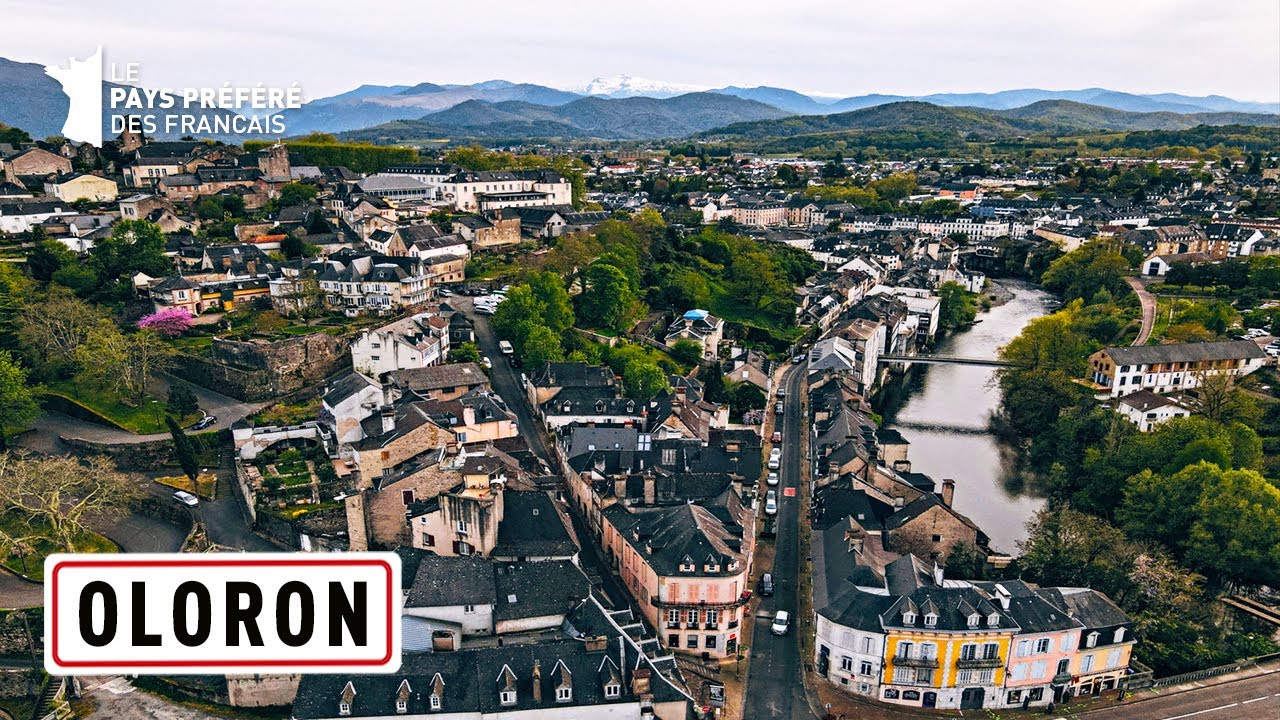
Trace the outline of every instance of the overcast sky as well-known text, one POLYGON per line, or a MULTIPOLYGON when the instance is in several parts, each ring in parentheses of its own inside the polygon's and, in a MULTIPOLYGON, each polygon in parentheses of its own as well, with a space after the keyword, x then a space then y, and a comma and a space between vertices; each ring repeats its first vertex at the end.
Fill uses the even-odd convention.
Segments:
POLYGON ((301 85, 311 98, 331 95, 363 84, 468 83, 497 78, 568 88, 581 87, 595 77, 622 75, 707 87, 771 85, 832 95, 992 91, 1017 88, 1076 89, 1094 86, 1139 93, 1219 94, 1245 100, 1280 101, 1280 3, 1275 0, 1075 0, 1070 2, 910 0, 887 3, 846 0, 650 0, 624 3, 563 0, 485 0, 481 2, 233 0, 194 3, 181 1, 0 0, 0 58, 47 64, 86 54, 101 43, 110 61, 143 63, 143 85, 171 88, 231 84, 301 85))

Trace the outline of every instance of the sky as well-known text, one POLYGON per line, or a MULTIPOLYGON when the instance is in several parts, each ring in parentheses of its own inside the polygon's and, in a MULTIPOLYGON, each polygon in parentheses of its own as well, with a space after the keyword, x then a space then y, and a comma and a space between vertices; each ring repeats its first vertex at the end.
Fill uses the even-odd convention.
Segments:
POLYGON ((0 0, 0 57, 45 65, 88 54, 101 44, 110 63, 141 62, 141 85, 167 88, 300 83, 309 99, 332 95, 365 84, 471 83, 495 78, 578 90, 593 78, 623 74, 701 88, 768 85, 839 97, 871 93, 918 95, 940 92, 984 92, 1031 87, 1058 90, 1098 87, 1140 93, 1220 94, 1242 100, 1280 102, 1280 3, 1275 0, 1074 0, 1069 2, 916 0, 889 2, 846 0, 651 0, 625 3, 578 0, 486 0, 480 3, 367 0, 358 3, 317 0, 219 0, 202 2, 138 0, 123 4, 88 0, 0 0))

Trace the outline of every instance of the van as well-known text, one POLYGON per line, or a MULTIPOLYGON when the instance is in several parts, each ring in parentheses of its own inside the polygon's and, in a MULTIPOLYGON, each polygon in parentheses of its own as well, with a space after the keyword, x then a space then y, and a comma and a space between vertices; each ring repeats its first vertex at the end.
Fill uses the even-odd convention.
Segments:
POLYGON ((509 341, 505 340, 501 340, 499 343, 499 347, 502 354, 510 356, 515 352, 512 345, 509 341))
POLYGON ((784 404, 781 400, 775 404, 775 414, 781 416, 784 412, 784 404))

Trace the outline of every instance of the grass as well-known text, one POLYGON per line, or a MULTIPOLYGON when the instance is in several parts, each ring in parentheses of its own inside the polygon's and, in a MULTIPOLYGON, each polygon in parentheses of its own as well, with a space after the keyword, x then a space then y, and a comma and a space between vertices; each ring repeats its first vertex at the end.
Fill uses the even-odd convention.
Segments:
MULTIPOLYGON (((197 476, 197 496, 206 499, 215 499, 217 478, 215 474, 204 473, 197 476)), ((191 493, 192 485, 190 479, 184 475, 168 476, 156 478, 155 482, 165 486, 191 493)))
POLYGON ((276 403, 257 412, 249 418, 256 426, 286 426, 297 425, 307 421, 316 419, 320 416, 321 398, 314 399, 297 405, 285 403, 276 403))
MULTIPOLYGON (((112 391, 88 388, 65 380, 47 384, 45 394, 57 396, 80 406, 131 432, 142 435, 164 433, 168 431, 165 421, 165 401, 147 396, 139 404, 132 400, 127 401, 112 391)), ((179 424, 185 426, 198 420, 202 415, 198 412, 178 419, 179 424)))
MULTIPOLYGON (((32 580, 43 581, 44 561, 48 555, 63 551, 63 549, 49 537, 49 529, 41 523, 30 523, 14 509, 0 514, 0 531, 11 537, 29 537, 26 556, 19 556, 11 552, 2 559, 5 567, 32 580)), ((77 553, 113 553, 119 550, 115 543, 100 534, 86 530, 74 538, 77 553)))

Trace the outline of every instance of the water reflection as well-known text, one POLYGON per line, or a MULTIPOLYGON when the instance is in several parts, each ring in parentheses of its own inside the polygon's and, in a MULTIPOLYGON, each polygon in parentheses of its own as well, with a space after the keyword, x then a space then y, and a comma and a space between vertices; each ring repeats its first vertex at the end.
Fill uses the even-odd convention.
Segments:
MULTIPOLYGON (((988 430, 990 416, 1001 401, 993 367, 954 365, 917 365, 908 376, 889 383, 875 400, 886 425, 897 428, 911 444, 909 455, 913 470, 927 474, 939 482, 947 477, 956 480, 955 508, 973 520, 990 536, 993 548, 1015 553, 1017 541, 1025 537, 1025 522, 1044 502, 1019 469, 1019 452, 999 442, 988 430)), ((1006 303, 978 316, 982 322, 941 342, 935 351, 941 354, 972 357, 994 357, 998 348, 1013 339, 1029 321, 1046 313, 1054 298, 1031 285, 1005 282, 1013 297, 1006 303)))

